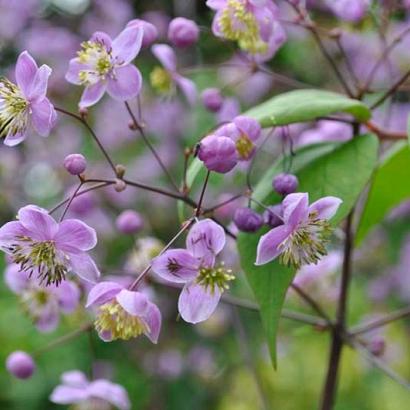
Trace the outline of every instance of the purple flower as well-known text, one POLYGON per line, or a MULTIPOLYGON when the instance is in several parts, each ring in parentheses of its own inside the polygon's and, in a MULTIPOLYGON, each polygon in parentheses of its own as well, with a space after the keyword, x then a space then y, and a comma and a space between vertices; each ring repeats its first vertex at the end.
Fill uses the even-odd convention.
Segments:
POLYGON ((286 196, 287 195, 295 192, 297 189, 299 183, 297 177, 292 174, 282 173, 277 175, 276 175, 273 180, 272 185, 274 189, 278 194, 286 196))
POLYGON ((50 131, 56 120, 56 113, 53 106, 46 96, 48 80, 52 70, 47 65, 43 65, 39 68, 34 60, 26 50, 19 55, 15 69, 16 85, 4 77, 0 78, 0 137, 5 137, 4 144, 10 146, 14 146, 23 141, 26 137, 28 129, 32 126, 36 132, 42 136, 48 136, 50 131))
POLYGON ((71 83, 86 86, 79 103, 80 107, 86 107, 91 106, 98 102, 106 91, 113 98, 120 101, 128 100, 138 95, 141 89, 142 81, 141 73, 131 62, 138 54, 141 47, 143 35, 143 29, 140 27, 133 26, 125 28, 113 41, 105 32, 98 32, 94 33, 90 40, 82 43, 82 48, 77 57, 70 60, 69 68, 66 76, 66 80, 71 83))
POLYGON ((157 306, 148 300, 147 296, 141 292, 131 291, 114 282, 101 282, 93 287, 88 296, 86 307, 98 306, 98 310, 95 325, 101 339, 108 342, 113 340, 120 339, 126 340, 144 334, 154 343, 157 343, 161 326, 161 314, 157 306))
POLYGON ((357 22, 361 20, 367 12, 370 6, 370 0, 326 0, 326 4, 329 6, 336 16, 344 20, 352 22, 357 22))
POLYGON ((250 208, 246 207, 242 207, 236 209, 234 216, 234 222, 237 227, 240 231, 247 232, 256 232, 262 227, 263 223, 263 217, 255 211, 250 208))
POLYGON ((57 222, 50 216, 46 210, 34 205, 29 205, 20 209, 18 213, 18 220, 7 223, 0 228, 0 248, 5 252, 10 255, 13 262, 19 265, 21 270, 37 276, 40 282, 48 285, 53 284, 58 285, 64 280, 68 272, 73 271, 83 279, 95 283, 100 273, 94 262, 87 252, 96 246, 97 240, 95 230, 79 220, 75 219, 67 219, 61 222, 57 222))
POLYGON ((201 161, 203 161, 208 170, 222 173, 226 173, 232 170, 237 163, 237 158, 235 144, 230 138, 222 136, 210 135, 201 140, 199 147, 198 156, 201 161))
POLYGON ((30 278, 28 272, 20 270, 19 264, 11 264, 6 268, 5 275, 5 281, 10 290, 19 296, 22 305, 24 310, 33 321, 37 329, 41 332, 51 332, 56 328, 59 322, 60 312, 64 314, 69 314, 74 312, 78 305, 80 300, 80 290, 75 282, 68 280, 61 283, 58 287, 53 284, 44 288, 38 284, 37 280, 30 278))
POLYGON ((172 283, 185 284, 179 297, 178 308, 182 318, 186 321, 192 323, 197 323, 208 319, 215 310, 223 292, 229 287, 228 282, 234 279, 230 270, 225 269, 223 265, 215 266, 217 254, 221 252, 225 244, 225 231, 220 226, 208 218, 197 223, 191 228, 186 241, 186 249, 172 249, 155 258, 152 263, 152 269, 162 278, 172 283))
POLYGON ((171 43, 175 46, 181 48, 190 46, 194 44, 198 41, 199 35, 199 28, 196 23, 192 20, 181 17, 177 17, 171 21, 168 30, 168 38, 171 43))
POLYGON ((271 58, 276 51, 284 42, 286 37, 282 28, 278 22, 277 13, 277 8, 271 0, 208 0, 206 4, 212 9, 216 11, 212 26, 212 30, 215 35, 230 40, 236 41, 241 49, 246 52, 253 55, 265 56, 264 60, 271 58))
POLYGON ((124 211, 117 217, 116 222, 116 226, 119 231, 125 234, 134 234, 140 231, 144 226, 144 221, 141 215, 137 212, 133 210, 129 209, 124 211))
POLYGON ((104 379, 99 379, 90 382, 82 372, 78 370, 74 370, 63 373, 61 378, 62 384, 56 387, 51 394, 50 399, 53 403, 66 405, 71 404, 79 404, 78 408, 91 409, 109 409, 114 406, 121 410, 127 410, 131 409, 131 404, 126 390, 121 386, 104 379))
POLYGON ((86 170, 87 164, 85 157, 81 154, 69 154, 64 160, 64 166, 67 171, 72 175, 80 175, 86 170))
POLYGON ((217 88, 207 88, 202 92, 201 96, 203 105, 210 111, 213 112, 218 112, 221 108, 223 104, 223 97, 220 90, 217 88))
POLYGON ((197 90, 194 82, 178 73, 177 68, 176 56, 174 50, 169 46, 165 44, 157 44, 151 47, 152 52, 156 58, 160 61, 163 67, 156 66, 150 75, 150 80, 154 89, 161 94, 167 95, 172 94, 175 90, 176 85, 182 92, 191 106, 195 103, 197 96, 197 90))
POLYGON ((283 208, 283 224, 271 230, 260 238, 257 249, 256 265, 263 265, 271 261, 281 255, 281 263, 288 265, 292 265, 299 269, 303 264, 317 263, 323 255, 327 253, 325 246, 325 241, 331 230, 328 220, 334 216, 338 209, 342 201, 338 198, 329 196, 320 199, 309 206, 309 199, 307 193, 294 193, 285 197, 282 204, 283 208))
POLYGON ((254 142, 261 136, 261 126, 255 119, 245 116, 236 116, 231 123, 226 124, 219 128, 214 133, 215 135, 220 136, 228 137, 234 141, 238 160, 249 160, 253 155, 255 151, 255 146, 254 142))

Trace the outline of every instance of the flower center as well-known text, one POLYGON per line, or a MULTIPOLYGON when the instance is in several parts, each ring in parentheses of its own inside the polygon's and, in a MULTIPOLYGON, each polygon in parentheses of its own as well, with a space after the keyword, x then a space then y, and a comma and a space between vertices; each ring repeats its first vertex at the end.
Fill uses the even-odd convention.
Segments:
POLYGON ((10 250, 12 254, 13 262, 20 265, 20 270, 29 272, 30 278, 33 272, 37 272, 37 276, 40 281, 40 285, 44 283, 47 286, 51 284, 56 284, 57 286, 64 280, 68 270, 67 266, 68 258, 66 255, 62 255, 57 252, 54 241, 47 241, 37 242, 28 237, 18 237, 19 242, 11 246, 10 250))
POLYGON ((95 322, 95 327, 98 332, 102 334, 110 334, 111 340, 121 339, 126 340, 137 337, 143 333, 146 333, 149 329, 148 325, 144 322, 138 316, 134 316, 125 311, 116 301, 113 301, 100 306, 98 316, 95 322))
POLYGON ((113 66, 111 55, 104 44, 94 41, 86 41, 81 44, 82 49, 78 53, 78 58, 81 64, 85 64, 91 68, 79 71, 79 79, 83 85, 92 85, 105 78, 112 72, 113 66))
POLYGON ((0 78, 0 137, 5 137, 9 135, 14 135, 25 132, 27 128, 29 120, 29 103, 24 96, 18 87, 5 78, 0 78))
POLYGON ((173 84, 171 76, 164 68, 157 66, 153 70, 150 74, 150 81, 152 86, 158 93, 163 94, 168 94, 172 89, 172 84, 173 84))
POLYGON ((241 160, 248 160, 254 151, 254 145, 252 141, 247 135, 243 134, 241 134, 241 136, 237 139, 236 144, 236 150, 241 160))
POLYGON ((229 282, 235 279, 235 276, 231 274, 233 272, 229 269, 225 269, 222 263, 220 267, 214 268, 210 268, 204 267, 200 268, 199 272, 199 276, 197 278, 197 283, 206 288, 211 290, 213 294, 216 288, 221 292, 229 289, 229 282))
POLYGON ((280 262, 288 266, 292 265, 297 269, 305 264, 318 263, 322 256, 326 255, 327 251, 325 246, 332 229, 328 220, 318 219, 315 213, 311 213, 306 223, 300 225, 285 241, 280 244, 278 248, 283 249, 283 253, 280 256, 280 262))
POLYGON ((242 0, 228 0, 226 8, 222 12, 218 21, 220 29, 225 38, 232 40, 237 41, 240 48, 253 54, 266 52, 268 44, 261 39, 258 24, 256 19, 252 12, 248 11, 246 7, 246 2, 242 0))

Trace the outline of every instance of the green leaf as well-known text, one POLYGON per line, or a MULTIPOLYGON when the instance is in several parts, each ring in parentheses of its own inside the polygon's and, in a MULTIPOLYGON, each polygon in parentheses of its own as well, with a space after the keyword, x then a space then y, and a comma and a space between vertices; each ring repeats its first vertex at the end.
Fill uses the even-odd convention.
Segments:
POLYGON ((317 118, 337 113, 347 113, 353 115, 358 121, 362 122, 366 121, 371 117, 371 113, 368 107, 360 101, 348 98, 339 94, 327 91, 308 89, 293 91, 276 96, 269 100, 249 110, 244 114, 250 116, 258 120, 263 128, 284 125, 293 123, 310 121, 317 118))
POLYGON ((356 244, 360 244, 365 237, 373 227, 383 220, 388 212, 407 198, 410 198, 410 146, 405 142, 401 142, 396 144, 389 150, 376 171, 373 180, 365 206, 363 210, 356 237, 356 244))
MULTIPOLYGON (((311 202, 328 195, 336 196, 342 199, 343 203, 331 223, 336 224, 346 217, 352 208, 371 177, 377 161, 378 141, 374 135, 363 135, 343 144, 321 144, 303 149, 296 153, 292 170, 298 177, 300 182, 299 191, 309 193, 311 202)), ((238 249, 241 260, 241 264, 260 307, 260 314, 267 338, 273 364, 276 368, 276 337, 280 315, 287 290, 295 274, 295 270, 281 265, 276 260, 262 266, 255 266, 256 251, 260 236, 267 232, 266 228, 257 234, 247 234, 241 233, 238 237, 238 249)), ((280 198, 272 192, 271 183, 273 176, 282 171, 282 165, 283 161, 279 161, 272 169, 267 171, 267 176, 263 178, 256 188, 254 198, 269 206, 280 201, 280 198)))
POLYGON ((410 116, 409 114, 407 121, 407 132, 408 142, 410 146, 410 116))

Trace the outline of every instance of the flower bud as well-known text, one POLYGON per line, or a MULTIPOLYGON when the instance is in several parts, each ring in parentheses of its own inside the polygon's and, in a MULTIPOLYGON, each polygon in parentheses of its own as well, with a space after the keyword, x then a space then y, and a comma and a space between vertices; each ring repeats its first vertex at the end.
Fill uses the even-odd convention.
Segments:
POLYGON ((121 192, 125 190, 127 185, 126 184, 122 179, 117 178, 115 182, 114 188, 116 192, 121 192))
POLYGON ((144 48, 148 47, 154 43, 157 40, 158 36, 158 30, 153 24, 141 19, 135 19, 130 21, 127 25, 127 27, 142 27, 143 31, 142 46, 144 48))
POLYGON ((283 212, 281 203, 277 205, 271 206, 267 209, 264 211, 263 215, 264 223, 272 228, 274 228, 283 224, 282 214, 283 212))
POLYGON ((198 156, 201 161, 203 161, 208 170, 222 173, 226 173, 233 169, 237 162, 236 149, 235 144, 231 138, 213 135, 209 135, 202 140, 199 145, 198 156))
POLYGON ((123 178, 125 174, 126 168, 121 164, 117 164, 115 167, 117 177, 119 178, 123 178))
POLYGON ((172 44, 178 47, 187 47, 192 45, 198 41, 199 35, 199 29, 196 23, 192 20, 187 19, 182 17, 177 17, 171 21, 168 30, 168 38, 172 44))
POLYGON ((83 173, 85 171, 87 164, 85 157, 81 154, 69 154, 64 160, 64 166, 65 168, 70 174, 75 175, 79 175, 83 173))
POLYGON ((20 379, 26 379, 31 377, 36 367, 34 361, 30 355, 22 351, 15 351, 8 356, 6 360, 6 367, 8 372, 16 377, 20 379))
POLYGON ((223 98, 219 89, 215 88, 208 88, 203 91, 201 96, 203 105, 204 105, 206 109, 212 112, 218 112, 221 108, 223 104, 223 98))
POLYGON ((297 190, 298 186, 298 180, 296 176, 292 174, 287 174, 283 173, 278 175, 273 179, 273 182, 272 184, 275 191, 279 194, 284 196, 293 193, 297 190))
POLYGON ((385 341, 383 337, 378 336, 373 338, 368 345, 368 347, 371 353, 376 356, 382 356, 385 350, 385 341))
POLYGON ((125 210, 117 217, 116 222, 116 226, 119 231, 125 234, 134 234, 138 232, 143 228, 144 224, 143 219, 139 213, 133 210, 125 210))
POLYGON ((235 224, 240 231, 247 232, 255 232, 260 229, 263 224, 263 220, 262 216, 253 210, 244 206, 243 208, 238 208, 235 212, 233 220, 235 224))

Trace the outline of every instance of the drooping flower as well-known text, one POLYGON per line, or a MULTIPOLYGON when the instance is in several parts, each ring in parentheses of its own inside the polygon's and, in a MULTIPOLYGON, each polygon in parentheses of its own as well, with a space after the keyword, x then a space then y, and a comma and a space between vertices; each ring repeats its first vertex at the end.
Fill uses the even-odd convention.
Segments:
POLYGON ((11 264, 6 268, 5 275, 5 281, 10 290, 19 296, 22 305, 25 312, 33 321, 37 329, 41 332, 51 332, 56 328, 59 322, 60 312, 64 314, 71 314, 77 307, 80 300, 80 291, 76 283, 67 279, 58 286, 52 284, 46 287, 40 286, 35 278, 29 278, 29 273, 25 271, 21 271, 19 265, 11 264))
POLYGON ((39 283, 47 286, 51 284, 59 285, 66 277, 67 273, 71 271, 77 274, 83 279, 90 282, 96 282, 100 273, 93 260, 86 252, 95 247, 97 240, 95 230, 78 219, 67 219, 57 223, 45 209, 29 204, 18 211, 17 221, 8 222, 0 228, 0 248, 5 252, 10 255, 13 262, 19 265, 21 270, 38 278, 39 283))
POLYGON ((153 260, 152 267, 154 272, 167 281, 184 285, 179 297, 178 308, 182 318, 186 321, 192 323, 197 323, 208 319, 216 308, 223 292, 229 288, 228 282, 235 278, 223 264, 216 265, 216 257, 222 250, 225 244, 225 233, 221 226, 209 219, 205 219, 195 224, 189 232, 186 242, 186 249, 172 249, 165 252, 153 260))
POLYGON ((286 196, 282 203, 283 209, 283 224, 271 230, 260 238, 258 245, 257 252, 256 265, 262 265, 267 263, 280 256, 281 263, 299 268, 304 264, 317 263, 323 255, 327 253, 325 245, 327 238, 331 231, 329 219, 333 217, 337 211, 342 201, 338 198, 329 196, 320 199, 309 206, 309 199, 307 193, 295 193, 286 196))
POLYGON ((56 119, 56 113, 53 106, 46 96, 48 80, 52 70, 47 65, 43 65, 39 68, 34 60, 28 52, 24 51, 19 55, 15 69, 16 85, 4 77, 0 77, 0 137, 5 138, 4 144, 10 146, 15 146, 24 140, 30 127, 33 127, 36 132, 42 136, 47 137, 56 119))
POLYGON ((70 61, 69 68, 66 76, 66 80, 71 83, 85 86, 80 102, 80 107, 87 107, 93 105, 99 101, 106 91, 113 98, 120 101, 128 100, 138 95, 141 89, 142 81, 141 73, 131 62, 138 54, 141 47, 143 35, 143 28, 139 26, 129 26, 122 31, 113 41, 109 35, 103 32, 97 32, 87 41, 81 44, 82 49, 78 52, 78 56, 70 61))
POLYGON ((242 50, 252 55, 264 55, 269 54, 270 59, 274 53, 285 40, 285 35, 283 30, 278 22, 277 13, 277 8, 271 0, 207 0, 207 6, 216 11, 212 26, 212 30, 215 35, 229 40, 236 41, 242 50))
POLYGON ((104 379, 98 379, 94 381, 89 381, 85 375, 80 370, 72 370, 62 374, 61 379, 61 384, 54 389, 50 396, 50 401, 57 404, 68 405, 73 404, 75 409, 87 409, 110 410, 114 406, 121 410, 127 410, 131 409, 131 404, 126 390, 121 386, 104 379))
POLYGON ((97 312, 97 317, 95 321, 95 327, 98 332, 101 339, 108 342, 119 339, 128 340, 143 334, 149 338, 153 343, 157 343, 161 326, 161 314, 157 306, 149 300, 146 295, 140 292, 128 290, 119 284, 114 282, 101 282, 93 287, 88 296, 86 307, 90 307, 94 306, 98 307, 97 312))
POLYGON ((256 148, 254 143, 261 136, 261 127, 258 121, 248 116, 241 115, 234 118, 232 122, 224 125, 217 129, 213 134, 219 136, 228 137, 234 141, 238 160, 249 160, 253 155, 256 148))
POLYGON ((156 44, 151 47, 152 52, 157 59, 159 60, 163 67, 156 66, 150 75, 150 80, 154 89, 161 94, 165 95, 169 95, 175 92, 175 87, 178 87, 184 95, 188 102, 192 105, 195 103, 197 96, 197 92, 195 84, 193 81, 183 76, 177 72, 177 65, 175 52, 171 47, 165 44, 156 44))

